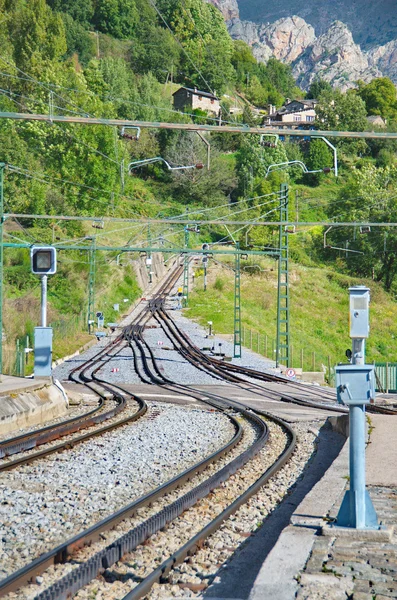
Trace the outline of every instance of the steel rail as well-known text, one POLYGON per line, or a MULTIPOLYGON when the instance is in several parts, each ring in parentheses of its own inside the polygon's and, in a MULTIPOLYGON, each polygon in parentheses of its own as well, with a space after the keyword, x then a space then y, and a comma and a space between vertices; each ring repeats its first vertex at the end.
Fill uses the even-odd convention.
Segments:
POLYGON ((122 600, 137 600, 148 594, 155 583, 162 583, 170 571, 177 565, 183 562, 187 556, 193 554, 201 547, 203 542, 213 533, 233 514, 267 483, 286 463, 291 456, 296 446, 296 434, 289 425, 276 417, 272 415, 268 415, 262 411, 255 411, 259 414, 266 416, 276 422, 288 431, 291 437, 290 443, 276 462, 266 470, 264 474, 231 504, 197 534, 175 552, 165 561, 147 576, 130 592, 124 596, 122 600))
POLYGON ((92 117, 72 116, 7 112, 1 111, 0 118, 17 120, 34 121, 39 121, 51 124, 54 122, 58 123, 92 125, 100 125, 118 127, 150 128, 187 131, 234 133, 262 135, 260 134, 269 134, 299 137, 315 137, 322 136, 327 137, 361 139, 397 139, 397 133, 391 132, 383 132, 365 131, 361 132, 328 130, 308 130, 285 128, 258 127, 246 125, 239 126, 221 125, 213 125, 186 123, 171 123, 156 121, 153 122, 147 121, 112 119, 92 117))
MULTIPOLYGON (((88 412, 70 419, 32 431, 27 432, 12 438, 8 438, 0 443, 0 458, 8 456, 24 451, 29 450, 42 444, 47 443, 65 435, 68 435, 84 428, 100 422, 92 419, 87 419, 104 407, 105 398, 100 396, 98 406, 88 412)), ((72 374, 92 362, 92 358, 90 360, 72 370, 70 375, 73 380, 72 374)), ((105 349, 99 353, 100 354, 105 353, 105 349)))
MULTIPOLYGON (((136 395, 132 395, 122 388, 114 384, 101 383, 101 379, 96 376, 96 380, 106 389, 113 394, 115 390, 120 390, 128 396, 134 399, 138 404, 138 409, 136 413, 116 422, 79 436, 56 445, 12 461, 8 461, 0 464, 0 472, 8 471, 23 465, 29 464, 40 458, 43 458, 57 452, 72 448, 77 444, 112 430, 126 424, 131 423, 143 416, 147 411, 147 403, 136 395)), ((83 428, 87 429, 92 426, 112 418, 124 409, 126 405, 125 397, 116 393, 115 398, 117 404, 114 408, 107 412, 90 418, 84 421, 83 425, 73 424, 63 429, 61 423, 61 433, 57 429, 52 433, 50 431, 39 438, 37 445, 44 444, 59 438, 70 434, 83 428)), ((71 372, 73 373, 82 368, 89 369, 88 363, 98 362, 104 353, 105 348, 99 352, 99 358, 96 356, 77 367, 71 372)), ((90 385, 88 381, 84 384, 91 389, 98 395, 100 394, 97 389, 90 385)), ((103 362, 97 367, 96 371, 103 367, 103 362)), ((106 396, 102 396, 103 403, 106 396)), ((22 450, 29 450, 29 448, 25 448, 22 450)), ((107 359, 111 360, 112 356, 107 359)))

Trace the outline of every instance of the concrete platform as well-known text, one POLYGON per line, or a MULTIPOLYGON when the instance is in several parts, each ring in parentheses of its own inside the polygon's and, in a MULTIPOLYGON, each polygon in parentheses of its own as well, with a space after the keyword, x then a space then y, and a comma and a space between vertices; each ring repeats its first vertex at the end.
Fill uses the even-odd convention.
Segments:
POLYGON ((392 528, 397 524, 396 504, 397 500, 397 416, 370 415, 370 438, 366 453, 366 474, 367 488, 373 501, 380 522, 385 525, 385 535, 370 536, 353 529, 351 535, 333 536, 332 529, 326 525, 327 517, 336 517, 347 483, 349 472, 349 449, 347 443, 322 478, 308 494, 291 516, 290 523, 282 532, 273 548, 262 565, 249 596, 249 600, 263 600, 269 598, 276 600, 335 598, 347 598, 354 591, 354 598, 365 592, 368 599, 384 593, 389 597, 397 598, 397 591, 393 591, 396 574, 397 538, 392 528), (389 571, 393 564, 396 572, 389 571))
POLYGON ((9 394, 25 392, 39 389, 43 387, 48 383, 42 380, 37 380, 25 378, 6 375, 1 375, 0 388, 0 396, 9 395, 9 394))
POLYGON ((3 376, 0 385, 0 435, 12 433, 26 427, 44 423, 48 420, 62 416, 67 413, 68 403, 63 391, 53 383, 51 378, 29 379, 7 376, 3 376))

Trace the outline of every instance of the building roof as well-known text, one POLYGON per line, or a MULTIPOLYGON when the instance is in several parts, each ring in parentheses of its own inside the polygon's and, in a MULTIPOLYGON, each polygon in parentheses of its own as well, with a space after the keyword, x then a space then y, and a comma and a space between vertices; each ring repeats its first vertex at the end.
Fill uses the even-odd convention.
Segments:
POLYGON ((313 110, 318 102, 318 100, 312 99, 308 100, 294 100, 285 105, 275 112, 268 116, 273 117, 279 115, 308 111, 309 110, 313 110), (302 104, 302 108, 292 107, 291 108, 291 104, 295 104, 297 103, 302 104))
POLYGON ((185 90, 189 92, 194 95, 201 96, 217 100, 219 99, 213 94, 209 92, 201 91, 196 88, 193 89, 182 86, 177 90, 173 93, 173 95, 177 94, 181 90, 185 90))

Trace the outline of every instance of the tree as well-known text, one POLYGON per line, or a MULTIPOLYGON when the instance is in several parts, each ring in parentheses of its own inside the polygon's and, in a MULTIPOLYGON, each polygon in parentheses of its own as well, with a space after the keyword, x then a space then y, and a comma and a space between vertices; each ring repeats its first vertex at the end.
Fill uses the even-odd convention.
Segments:
POLYGON ((270 58, 265 67, 264 71, 270 83, 280 92, 285 96, 293 96, 296 90, 296 84, 292 74, 292 70, 290 66, 282 63, 274 58, 270 58))
MULTIPOLYGON (((309 170, 317 170, 333 166, 333 158, 330 150, 323 140, 317 140, 315 139, 310 141, 308 152, 306 160, 306 164, 309 170)), ((324 173, 313 173, 306 176, 311 182, 318 185, 324 177, 324 173)))
POLYGON ((374 79, 366 85, 359 87, 358 94, 364 100, 368 115, 381 115, 383 119, 389 118, 390 119, 397 118, 397 97, 396 88, 393 82, 388 77, 383 77, 374 79))
MULTIPOLYGON (((368 125, 366 117, 367 114, 365 104, 361 97, 353 90, 348 90, 346 93, 336 90, 331 92, 327 91, 322 92, 318 98, 319 102, 316 106, 316 125, 318 129, 327 130, 354 131, 364 131, 368 125)), ((335 143, 338 147, 348 153, 353 154, 366 153, 368 148, 365 140, 339 140, 335 143)))
POLYGON ((133 69, 136 73, 142 74, 150 72, 154 74, 159 81, 165 82, 167 77, 173 74, 178 74, 179 68, 181 50, 171 33, 166 29, 160 27, 152 23, 141 26, 137 32, 137 38, 131 49, 131 62, 133 69))
POLYGON ((321 78, 312 82, 306 97, 309 99, 317 99, 324 92, 332 92, 332 87, 330 83, 321 78))
POLYGON ((133 37, 139 20, 139 15, 134 0, 96 0, 95 11, 92 21, 94 25, 98 30, 111 35, 117 38, 126 39, 133 37))
MULTIPOLYGON (((394 190, 397 182, 397 166, 378 168, 371 164, 359 169, 353 169, 349 180, 341 189, 336 202, 330 203, 328 210, 328 216, 342 221, 369 222, 393 222, 397 209, 397 204, 394 190)), ((390 291, 394 285, 397 274, 397 233, 394 228, 374 227, 367 235, 362 235, 357 228, 336 228, 329 233, 329 240, 332 245, 342 247, 348 242, 348 247, 362 253, 346 253, 344 260, 347 269, 356 276, 374 277, 378 281, 383 282, 386 290, 390 291)))
POLYGON ((66 57, 70 57, 74 54, 78 54, 79 61, 83 66, 87 65, 93 56, 94 54, 94 44, 93 40, 89 34, 80 23, 74 20, 70 14, 65 13, 61 13, 62 19, 64 23, 67 48, 66 57))
POLYGON ((20 6, 10 22, 10 35, 14 48, 14 55, 17 66, 31 74, 41 70, 45 62, 58 60, 66 53, 67 49, 64 24, 60 15, 53 13, 50 7, 46 5, 45 0, 30 0, 28 4, 20 6))
POLYGON ((94 14, 94 9, 92 0, 47 0, 47 4, 55 11, 69 14, 73 19, 85 27, 88 27, 94 14))
MULTIPOLYGON (((225 198, 232 190, 236 184, 233 165, 226 161, 222 161, 217 151, 213 150, 211 154, 211 169, 188 169, 172 172, 171 176, 175 193, 186 202, 199 202, 206 205, 212 206, 225 203, 225 198)), ((201 162, 206 165, 206 147, 196 133, 184 132, 173 137, 166 150, 165 158, 175 165, 193 165, 201 162)))
MULTIPOLYGON (((256 135, 246 135, 243 140, 241 146, 236 155, 236 168, 239 185, 239 194, 249 196, 255 195, 257 188, 265 178, 268 167, 272 164, 284 163, 288 161, 284 146, 280 142, 275 148, 265 147, 260 144, 260 136, 256 135)), ((268 180, 272 181, 274 176, 270 175, 268 180)), ((278 187, 279 180, 275 186, 278 187)))
POLYGON ((366 115, 367 115, 365 104, 361 97, 353 90, 349 90, 345 93, 335 89, 335 91, 323 91, 318 98, 319 102, 316 107, 316 120, 319 128, 329 130, 364 131, 367 125, 366 115))

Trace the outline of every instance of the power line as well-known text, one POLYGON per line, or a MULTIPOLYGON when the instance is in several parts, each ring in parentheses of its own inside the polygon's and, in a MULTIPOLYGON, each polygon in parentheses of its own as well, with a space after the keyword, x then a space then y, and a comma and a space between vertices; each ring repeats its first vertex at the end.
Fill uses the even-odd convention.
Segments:
MULTIPOLYGON (((97 94, 88 90, 82 90, 75 88, 71 88, 52 83, 48 83, 49 87, 63 90, 92 97, 99 97, 102 101, 107 100, 115 102, 122 102, 134 106, 139 106, 165 112, 173 113, 194 118, 198 117, 194 113, 182 112, 171 108, 159 106, 128 99, 129 98, 115 96, 110 94, 97 94)), ((0 71, 0 76, 26 81, 30 81, 29 79, 16 75, 8 74, 0 71)), ((218 120, 216 117, 206 116, 206 120, 217 122, 218 120)), ((230 121, 222 119, 223 123, 234 125, 236 121, 230 121)), ((68 112, 74 112, 69 110, 68 112)))
POLYGON ((367 131, 363 132, 328 130, 304 130, 289 128, 284 129, 243 125, 239 126, 198 124, 194 123, 175 123, 132 120, 56 115, 51 116, 43 114, 29 114, 8 112, 0 111, 0 118, 20 120, 30 120, 46 122, 72 123, 90 125, 97 125, 123 127, 133 127, 175 130, 230 133, 240 133, 253 135, 268 134, 273 134, 296 137, 329 137, 358 139, 397 139, 397 132, 381 132, 367 131))
POLYGON ((208 90, 215 95, 215 94, 210 85, 204 77, 201 72, 192 60, 187 52, 163 16, 153 1, 149 0, 149 2, 163 22, 167 28, 171 33, 192 65, 199 75, 202 80, 206 85, 208 90))

